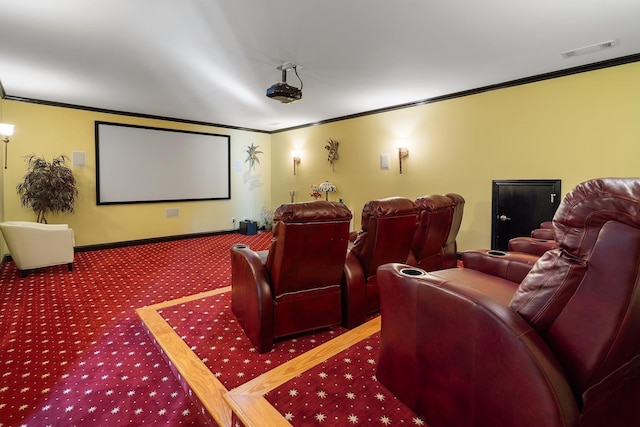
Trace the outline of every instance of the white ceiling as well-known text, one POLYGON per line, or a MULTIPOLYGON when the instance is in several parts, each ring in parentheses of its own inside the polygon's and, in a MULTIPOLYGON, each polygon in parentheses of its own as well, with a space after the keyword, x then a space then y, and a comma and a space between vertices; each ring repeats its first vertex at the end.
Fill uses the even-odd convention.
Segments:
MULTIPOLYGON (((529 1, 497 0, 58 0, 0 0, 0 80, 6 96, 254 129, 273 131, 413 102, 625 56, 640 53, 640 0, 545 0, 529 1), (303 100, 287 105, 265 97, 265 89, 282 78, 276 67, 286 62, 297 63, 303 83, 303 100), (562 52, 610 40, 616 40, 616 47, 567 59, 561 57, 562 52)), ((297 78, 289 72, 287 82, 299 87, 297 78)))

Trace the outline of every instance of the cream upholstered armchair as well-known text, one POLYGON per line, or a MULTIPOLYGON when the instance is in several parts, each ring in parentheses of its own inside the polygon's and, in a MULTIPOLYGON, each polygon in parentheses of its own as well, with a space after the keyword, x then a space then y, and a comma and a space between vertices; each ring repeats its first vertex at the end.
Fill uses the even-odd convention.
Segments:
POLYGON ((34 222, 10 221, 0 223, 0 230, 8 247, 11 257, 21 272, 22 277, 26 276, 28 270, 43 267, 63 264, 67 264, 68 270, 72 272, 72 265, 74 258, 74 248, 75 244, 73 230, 66 224, 43 224, 34 222))

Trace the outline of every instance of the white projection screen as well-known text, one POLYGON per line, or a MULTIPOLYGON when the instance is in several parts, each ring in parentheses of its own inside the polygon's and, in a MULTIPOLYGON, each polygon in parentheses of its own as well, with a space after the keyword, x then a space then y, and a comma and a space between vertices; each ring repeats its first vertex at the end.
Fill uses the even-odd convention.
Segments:
POLYGON ((205 133, 173 130, 95 121, 96 158, 96 188, 97 204, 117 204, 230 199, 230 136, 205 133))

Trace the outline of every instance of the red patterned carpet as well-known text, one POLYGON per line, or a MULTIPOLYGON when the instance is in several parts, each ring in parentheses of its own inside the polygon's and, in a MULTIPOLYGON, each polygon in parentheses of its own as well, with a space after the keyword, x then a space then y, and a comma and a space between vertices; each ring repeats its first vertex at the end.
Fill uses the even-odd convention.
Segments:
MULTIPOLYGON (((293 426, 375 426, 403 425, 408 426, 426 426, 426 423, 377 382, 375 375, 380 335, 376 333, 287 382, 264 396, 293 426)), ((229 390, 246 383, 284 363, 346 332, 345 328, 337 327, 276 342, 272 352, 257 354, 230 311, 230 291, 216 295, 158 310, 164 319, 225 387, 229 390)))
POLYGON ((46 268, 22 278, 12 262, 5 263, 0 272, 0 426, 62 426, 201 425, 205 423, 144 330, 135 312, 137 308, 229 285, 230 276, 229 249, 234 243, 244 243, 256 249, 266 249, 271 237, 269 233, 250 236, 230 234, 192 239, 106 250, 76 253, 73 272, 67 272, 65 266, 46 268))
POLYGON ((227 292, 216 296, 202 299, 159 311, 168 323, 214 374, 225 387, 230 390, 317 346, 334 338, 348 329, 337 327, 276 342, 272 351, 261 354, 256 351, 237 322, 230 309, 230 293, 227 292))
MULTIPOLYGON (((134 309, 230 286, 230 246, 242 242, 257 250, 267 248, 272 235, 264 233, 253 236, 231 234, 105 250, 76 253, 73 272, 67 272, 65 266, 42 269, 22 278, 12 262, 4 263, 0 274, 0 426, 66 426, 211 425, 211 420, 200 415, 201 406, 193 403, 172 369, 148 335, 134 309)), ((426 425, 374 380, 379 338, 375 334, 271 391, 265 397, 293 426, 338 425, 426 425)), ((278 342, 273 351, 261 355, 254 350, 231 314, 229 291, 217 295, 165 308, 158 311, 226 388, 230 390, 346 332, 344 328, 338 327, 278 342)))
POLYGON ((283 385, 266 395, 266 399, 291 423, 295 426, 342 425, 379 426, 426 426, 426 423, 377 382, 375 375, 379 346, 379 332, 362 341, 283 385))

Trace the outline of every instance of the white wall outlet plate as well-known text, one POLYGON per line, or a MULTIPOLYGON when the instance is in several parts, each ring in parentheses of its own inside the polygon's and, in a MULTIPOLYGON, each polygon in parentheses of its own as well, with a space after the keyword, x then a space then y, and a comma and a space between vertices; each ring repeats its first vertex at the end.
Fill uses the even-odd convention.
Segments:
POLYGON ((178 217, 180 212, 180 209, 178 208, 166 208, 166 216, 167 218, 174 217, 178 217))
POLYGON ((390 169, 390 155, 387 153, 382 153, 384 154, 380 154, 380 169, 386 169, 386 170, 390 169))

